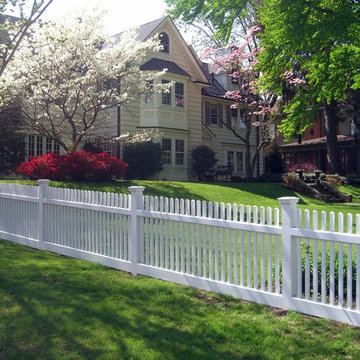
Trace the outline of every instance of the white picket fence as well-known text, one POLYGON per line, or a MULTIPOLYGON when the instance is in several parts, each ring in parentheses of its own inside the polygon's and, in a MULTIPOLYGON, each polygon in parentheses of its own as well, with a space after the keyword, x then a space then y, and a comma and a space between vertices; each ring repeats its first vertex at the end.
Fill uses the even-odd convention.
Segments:
POLYGON ((28 186, 0 183, 0 238, 12 241, 33 247, 99 263, 136 274, 141 274, 220 293, 229 294, 239 298, 285 309, 291 309, 313 315, 360 326, 360 214, 354 220, 350 213, 346 218, 346 232, 344 232, 344 214, 302 211, 297 208, 298 197, 279 198, 281 212, 277 209, 169 198, 143 196, 144 187, 130 187, 130 195, 55 188, 48 187, 49 180, 39 180, 39 186, 28 186))

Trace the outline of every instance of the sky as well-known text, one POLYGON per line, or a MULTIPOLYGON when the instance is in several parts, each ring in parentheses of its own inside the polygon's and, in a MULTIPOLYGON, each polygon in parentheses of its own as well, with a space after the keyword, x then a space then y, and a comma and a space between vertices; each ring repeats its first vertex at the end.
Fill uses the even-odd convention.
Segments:
POLYGON ((120 32, 143 24, 159 18, 165 15, 166 5, 163 0, 54 0, 44 15, 44 18, 49 19, 54 19, 65 16, 69 13, 73 13, 75 11, 88 8, 89 9, 98 8, 107 12, 104 18, 105 20, 105 30, 110 36, 120 32))

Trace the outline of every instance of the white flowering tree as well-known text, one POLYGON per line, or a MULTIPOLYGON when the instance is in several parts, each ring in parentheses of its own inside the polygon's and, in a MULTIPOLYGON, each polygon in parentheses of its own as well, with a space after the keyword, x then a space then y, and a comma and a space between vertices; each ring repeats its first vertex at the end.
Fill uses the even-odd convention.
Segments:
POLYGON ((53 1, 54 0, 1 0, 0 5, 0 78, 15 54, 23 40, 27 35, 31 26, 38 20, 53 1), (9 16, 10 13, 15 16, 9 16))
POLYGON ((156 79, 164 74, 165 70, 160 72, 146 72, 140 70, 141 64, 145 62, 147 51, 160 51, 160 45, 157 39, 153 38, 144 42, 136 41, 137 35, 135 31, 130 31, 123 34, 117 43, 103 34, 100 14, 92 14, 84 16, 78 16, 61 23, 48 23, 33 29, 32 36, 22 44, 4 75, 6 91, 12 101, 18 101, 28 129, 55 141, 67 152, 75 151, 81 142, 94 135, 106 124, 113 113, 110 109, 138 99, 141 94, 151 91, 156 92, 166 89, 163 85, 151 85, 157 83, 156 79))

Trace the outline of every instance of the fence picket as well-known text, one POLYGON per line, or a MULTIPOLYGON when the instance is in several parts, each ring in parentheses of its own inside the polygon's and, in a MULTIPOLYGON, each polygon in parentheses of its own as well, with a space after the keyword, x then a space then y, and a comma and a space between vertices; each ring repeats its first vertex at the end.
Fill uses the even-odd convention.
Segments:
MULTIPOLYGON (((322 248, 321 273, 321 302, 324 303, 326 302, 326 241, 322 239, 322 248)), ((322 210, 321 215, 321 230, 325 231, 326 229, 326 212, 322 210)))
MULTIPOLYGON (((352 259, 352 246, 351 244, 347 244, 347 281, 346 285, 347 295, 347 307, 348 309, 352 309, 352 259)), ((347 218, 347 232, 348 234, 352 234, 352 232, 353 218, 351 213, 348 213, 347 218)))
MULTIPOLYGON (((360 245, 356 245, 356 310, 360 312, 360 245)), ((356 214, 356 234, 360 236, 360 214, 356 214)))
MULTIPOLYGON (((317 239, 313 239, 313 300, 318 303, 318 280, 319 282, 318 275, 318 241, 317 239)), ((314 230, 318 230, 318 211, 314 209, 313 214, 313 228, 314 230)))
MULTIPOLYGON (((237 284, 239 283, 238 276, 239 271, 238 256, 238 245, 239 247, 238 240, 238 230, 234 230, 234 232, 233 237, 234 235, 233 244, 233 258, 234 276, 234 284, 238 285, 237 284)), ((238 208, 237 204, 234 204, 233 207, 234 221, 239 221, 238 216, 238 208)))
MULTIPOLYGON (((248 231, 246 232, 247 238, 247 287, 251 287, 252 286, 251 277, 251 237, 250 231, 248 231)), ((249 205, 248 204, 246 208, 247 210, 247 223, 251 223, 251 206, 249 205)))
MULTIPOLYGON (((268 284, 267 291, 272 292, 273 283, 272 278, 272 265, 273 267, 272 258, 272 253, 273 237, 271 234, 267 234, 267 252, 268 256, 267 260, 268 270, 267 268, 268 274, 268 278, 267 280, 268 284)), ((271 226, 272 224, 272 208, 268 206, 267 211, 267 225, 271 226)))
MULTIPOLYGON (((214 256, 213 249, 213 241, 214 243, 213 234, 213 228, 211 225, 209 228, 209 278, 212 279, 214 278, 213 260, 214 256)), ((210 202, 208 204, 208 216, 209 218, 213 218, 214 217, 213 208, 213 204, 214 203, 210 202)))
MULTIPOLYGON (((343 277, 343 269, 344 264, 343 251, 343 244, 339 242, 339 247, 338 252, 339 260, 338 267, 339 265, 338 272, 338 305, 342 307, 343 306, 344 298, 343 277)), ((339 213, 338 216, 338 232, 343 233, 344 231, 344 218, 343 213, 339 213)))
MULTIPOLYGON (((310 299, 310 241, 307 237, 305 240, 305 292, 305 299, 308 300, 310 299)), ((304 215, 305 221, 304 225, 306 229, 310 229, 310 214, 309 210, 305 210, 304 215)))
MULTIPOLYGON (((219 253, 218 234, 218 227, 215 227, 215 244, 214 242, 215 248, 214 247, 215 254, 215 280, 219 280, 219 253)), ((219 205, 216 201, 214 204, 214 215, 215 219, 218 219, 219 217, 219 205)))
MULTIPOLYGON (((202 242, 202 247, 203 253, 202 251, 203 263, 202 276, 206 278, 207 276, 208 278, 208 270, 207 272, 208 266, 208 261, 207 256, 208 248, 207 244, 208 234, 208 227, 202 225, 202 235, 203 233, 202 242)), ((205 217, 209 217, 208 213, 207 212, 207 205, 206 201, 202 201, 202 216, 205 217)))
MULTIPOLYGON (((245 285, 245 254, 244 235, 244 231, 242 230, 240 230, 240 285, 243 286, 245 285)), ((244 223, 244 205, 240 205, 240 222, 244 223)))

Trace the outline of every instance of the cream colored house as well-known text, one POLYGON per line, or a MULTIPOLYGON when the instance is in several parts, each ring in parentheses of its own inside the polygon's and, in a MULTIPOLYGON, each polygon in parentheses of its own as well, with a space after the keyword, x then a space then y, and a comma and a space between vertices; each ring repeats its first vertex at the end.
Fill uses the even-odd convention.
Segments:
MULTIPOLYGON (((233 176, 245 177, 244 164, 244 147, 240 140, 236 137, 219 121, 220 116, 224 121, 230 121, 241 126, 241 111, 230 110, 231 101, 224 98, 228 81, 226 74, 209 74, 209 65, 199 61, 192 47, 188 46, 170 17, 166 16, 139 27, 139 40, 143 41, 150 37, 158 34, 163 46, 163 51, 149 54, 148 61, 143 64, 142 69, 158 71, 168 69, 161 82, 173 81, 174 85, 169 93, 145 95, 135 103, 121 107, 119 112, 116 108, 112 109, 110 121, 113 126, 113 137, 125 133, 134 133, 143 129, 155 129, 161 132, 161 142, 164 152, 164 170, 156 175, 156 179, 177 180, 184 181, 194 179, 191 170, 191 150, 195 147, 202 144, 210 146, 216 153, 219 165, 231 166, 233 176)), ((39 136, 33 136, 27 140, 27 153, 33 155, 58 150, 55 144, 46 141, 39 136)), ((258 169, 254 171, 256 176, 263 173, 263 156, 261 152, 258 169)), ((252 143, 256 146, 257 137, 256 128, 252 135, 252 143)), ((113 155, 116 155, 116 150, 112 149, 113 155)))
MULTIPOLYGON (((232 102, 224 98, 229 79, 226 74, 209 74, 209 65, 199 61, 193 49, 187 45, 171 18, 168 16, 143 25, 139 29, 139 39, 142 41, 158 33, 164 48, 160 53, 149 54, 149 59, 143 66, 143 70, 161 70, 166 67, 168 70, 162 81, 173 81, 174 85, 170 93, 156 94, 152 96, 145 96, 136 104, 121 109, 120 120, 121 132, 133 132, 143 129, 157 129, 161 131, 162 137, 161 141, 164 152, 164 170, 156 176, 156 179, 179 180, 189 180, 193 178, 191 171, 191 150, 201 144, 209 145, 216 153, 219 165, 232 166, 234 176, 245 177, 244 162, 244 147, 240 140, 231 133, 219 120, 235 122, 241 127, 241 111, 230 109, 232 102)), ((263 156, 261 152, 258 168, 255 172, 255 176, 262 174, 263 170, 263 156)), ((257 135, 256 130, 252 134, 252 142, 256 147, 257 135)))

